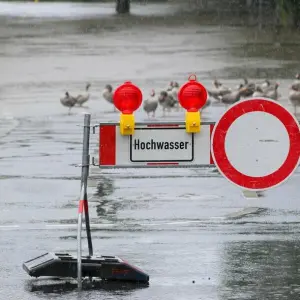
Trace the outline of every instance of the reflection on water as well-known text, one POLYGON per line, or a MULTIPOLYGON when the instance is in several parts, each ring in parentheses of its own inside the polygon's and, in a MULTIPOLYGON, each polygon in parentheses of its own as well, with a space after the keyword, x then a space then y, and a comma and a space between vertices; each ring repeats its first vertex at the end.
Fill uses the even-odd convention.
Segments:
POLYGON ((94 195, 100 198, 106 196, 107 196, 113 193, 114 189, 114 181, 110 178, 105 177, 101 177, 98 181, 95 194, 94 195))
POLYGON ((120 205, 108 196, 112 194, 113 194, 115 188, 114 186, 114 182, 111 178, 105 177, 99 177, 101 178, 97 178, 97 185, 95 189, 95 191, 93 195, 93 202, 96 202, 96 211, 99 221, 97 219, 97 223, 100 222, 104 222, 106 223, 107 221, 113 223, 116 221, 116 216, 117 210, 120 205))
MULTIPOLYGON (((75 297, 78 288, 77 281, 73 280, 47 279, 39 279, 38 281, 34 280, 27 281, 26 288, 28 291, 43 297, 48 300, 49 294, 64 295, 70 293, 75 297)), ((130 294, 130 291, 141 289, 149 287, 148 283, 143 284, 143 283, 118 282, 108 281, 94 280, 91 282, 88 280, 84 280, 82 287, 84 292, 89 291, 108 292, 117 296, 130 294)))
POLYGON ((117 213, 118 209, 123 205, 119 202, 116 202, 116 199, 102 199, 96 207, 97 216, 99 217, 99 221, 107 223, 106 222, 108 221, 113 223, 117 223, 115 222, 118 221, 117 217, 117 213))
POLYGON ((264 241, 229 242, 224 245, 222 272, 220 275, 221 281, 221 299, 243 299, 247 300, 268 299, 272 300, 295 299, 300 295, 300 243, 297 241, 272 241, 262 240, 264 241))

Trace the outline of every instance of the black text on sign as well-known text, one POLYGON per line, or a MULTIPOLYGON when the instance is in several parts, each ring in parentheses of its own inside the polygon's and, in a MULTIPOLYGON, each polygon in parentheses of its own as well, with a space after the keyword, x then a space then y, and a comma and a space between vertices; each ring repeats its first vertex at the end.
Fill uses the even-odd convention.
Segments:
POLYGON ((185 134, 182 129, 167 129, 154 128, 156 129, 142 130, 136 130, 135 135, 130 137, 130 160, 133 162, 174 162, 193 161, 194 157, 194 136, 191 134, 185 134))

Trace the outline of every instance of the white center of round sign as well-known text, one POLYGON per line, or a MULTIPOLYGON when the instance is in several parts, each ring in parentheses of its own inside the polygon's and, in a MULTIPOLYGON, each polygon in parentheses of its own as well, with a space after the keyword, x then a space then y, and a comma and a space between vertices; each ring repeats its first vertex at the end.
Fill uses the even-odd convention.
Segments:
POLYGON ((269 175, 276 171, 282 166, 286 159, 290 148, 290 142, 288 133, 284 125, 277 117, 265 112, 256 111, 242 115, 233 122, 229 128, 226 136, 225 145, 225 149, 228 159, 234 168, 244 174, 253 177, 261 177, 269 175))

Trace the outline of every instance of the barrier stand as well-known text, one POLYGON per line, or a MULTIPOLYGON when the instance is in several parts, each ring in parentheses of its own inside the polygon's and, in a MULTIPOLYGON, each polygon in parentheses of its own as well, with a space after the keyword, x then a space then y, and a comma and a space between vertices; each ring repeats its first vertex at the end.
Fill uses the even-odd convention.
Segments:
POLYGON ((23 263, 23 268, 30 276, 37 277, 44 277, 73 278, 77 278, 78 284, 78 290, 82 290, 82 277, 96 278, 100 278, 109 281, 126 281, 149 284, 149 275, 140 269, 130 264, 126 261, 116 256, 106 255, 94 256, 92 242, 88 209, 87 184, 89 173, 90 157, 89 153, 90 131, 90 123, 91 117, 87 113, 84 118, 83 144, 81 172, 81 183, 80 198, 78 212, 77 241, 77 257, 67 253, 60 253, 48 252, 23 263), (83 212, 85 212, 85 218, 89 255, 85 256, 82 255, 82 222, 83 212))
MULTIPOLYGON (((196 118, 192 121, 193 129, 189 128, 189 120, 182 122, 132 123, 132 116, 130 122, 110 123, 103 123, 93 126, 93 134, 99 126, 99 149, 98 162, 92 156, 92 164, 101 168, 160 168, 199 167, 216 166, 219 171, 229 182, 247 191, 256 191, 267 190, 281 184, 290 177, 299 165, 300 159, 300 128, 297 119, 281 105, 275 101, 263 98, 254 98, 241 101, 231 106, 216 124, 212 122, 201 122, 196 118)), ((85 115, 84 130, 81 187, 81 199, 79 204, 78 227, 78 259, 66 253, 46 253, 24 263, 23 268, 31 276, 77 277, 79 290, 81 288, 82 277, 96 277, 108 280, 122 280, 138 282, 149 282, 149 275, 116 256, 93 256, 92 242, 90 232, 87 199, 87 182, 89 167, 90 115, 85 115), (86 225, 89 247, 89 256, 81 256, 81 230, 83 209, 86 214, 86 225)), ((196 77, 191 83, 180 90, 179 100, 187 110, 194 109, 202 101, 206 102, 205 91, 199 92, 204 87, 197 84, 196 77), (186 100, 181 96, 184 92, 188 94, 186 100)), ((127 112, 131 113, 140 106, 140 98, 139 88, 133 88, 131 83, 126 82, 121 89, 121 97, 114 97, 121 112, 127 112)))

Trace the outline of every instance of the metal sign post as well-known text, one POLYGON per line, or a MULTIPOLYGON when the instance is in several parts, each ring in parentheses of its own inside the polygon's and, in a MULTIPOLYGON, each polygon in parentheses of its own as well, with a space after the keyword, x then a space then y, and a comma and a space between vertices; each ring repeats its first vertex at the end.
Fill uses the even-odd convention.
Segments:
POLYGON ((89 152, 90 130, 90 124, 91 118, 90 114, 85 114, 84 119, 83 145, 82 158, 81 186, 80 199, 79 203, 78 218, 77 247, 77 271, 78 289, 81 290, 82 288, 82 257, 81 259, 82 253, 82 220, 83 210, 85 213, 85 218, 87 237, 88 242, 89 256, 92 257, 93 255, 93 249, 91 235, 90 227, 88 206, 87 189, 87 182, 89 174, 89 169, 90 159, 89 152))
POLYGON ((90 131, 90 124, 91 118, 90 114, 85 114, 84 123, 83 149, 82 162, 82 183, 84 190, 84 197, 83 199, 85 216, 85 220, 87 236, 89 255, 91 258, 93 255, 93 250, 91 234, 89 216, 88 204, 87 189, 87 183, 89 175, 90 157, 89 153, 90 131))

